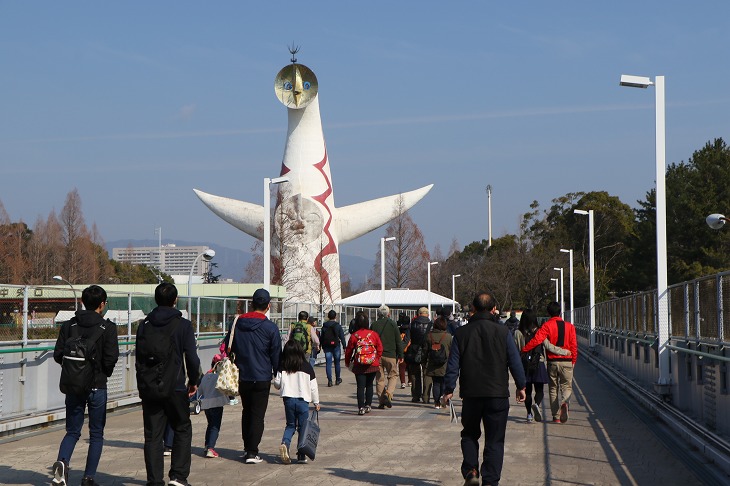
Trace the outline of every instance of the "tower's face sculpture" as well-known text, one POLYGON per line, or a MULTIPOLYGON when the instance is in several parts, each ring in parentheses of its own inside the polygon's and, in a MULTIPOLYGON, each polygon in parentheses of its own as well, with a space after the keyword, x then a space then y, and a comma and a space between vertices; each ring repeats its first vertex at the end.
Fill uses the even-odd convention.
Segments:
POLYGON ((288 182, 278 185, 277 204, 271 215, 265 215, 261 205, 212 195, 195 189, 197 196, 219 217, 252 236, 261 240, 264 217, 274 218, 274 233, 272 253, 283 270, 282 283, 286 288, 287 300, 331 304, 340 299, 339 244, 348 242, 385 224, 392 219, 397 205, 406 211, 424 197, 432 185, 417 190, 364 202, 336 209, 329 162, 322 129, 319 107, 319 85, 315 74, 306 66, 299 64, 293 59, 291 64, 281 69, 275 78, 274 89, 277 99, 288 108, 288 129, 280 175, 287 177, 288 182))

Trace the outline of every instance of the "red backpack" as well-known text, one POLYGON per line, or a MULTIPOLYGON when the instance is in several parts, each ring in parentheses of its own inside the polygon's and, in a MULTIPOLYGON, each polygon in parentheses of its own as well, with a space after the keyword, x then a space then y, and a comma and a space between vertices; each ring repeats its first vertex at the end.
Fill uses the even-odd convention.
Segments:
POLYGON ((353 355, 353 362, 364 365, 371 365, 377 360, 377 349, 372 337, 373 332, 371 331, 363 336, 358 336, 353 355))

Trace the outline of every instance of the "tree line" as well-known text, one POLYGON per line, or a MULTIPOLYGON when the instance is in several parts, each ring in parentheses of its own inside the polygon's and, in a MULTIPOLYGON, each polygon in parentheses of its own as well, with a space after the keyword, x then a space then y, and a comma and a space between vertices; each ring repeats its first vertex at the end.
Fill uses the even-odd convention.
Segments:
MULTIPOLYGON (((395 236, 400 243, 386 249, 386 287, 426 288, 426 266, 429 261, 440 261, 432 269, 431 291, 450 297, 452 292, 452 275, 461 274, 456 280, 456 300, 465 305, 479 290, 491 290, 497 298, 501 309, 543 308, 547 302, 554 299, 554 283, 550 278, 560 278, 555 268, 564 268, 566 303, 568 299, 569 254, 559 251, 573 249, 574 267, 574 300, 576 308, 589 304, 589 258, 588 217, 573 212, 577 209, 594 211, 596 302, 656 288, 656 246, 655 189, 650 189, 634 209, 606 191, 574 192, 557 197, 544 210, 536 200, 522 216, 517 234, 508 234, 495 239, 489 248, 487 240, 471 242, 460 250, 455 240, 445 257, 437 246, 432 254, 425 250, 422 235, 407 213, 399 215, 386 228, 385 236, 395 236), (415 244, 406 237, 415 237, 421 241, 415 244)), ((698 150, 686 161, 668 164, 666 175, 668 275, 670 285, 730 269, 730 232, 710 230, 705 221, 707 214, 730 211, 730 149, 720 137, 698 150)), ((367 287, 376 288, 380 285, 380 248, 367 287)))
MULTIPOLYGON (((81 198, 76 187, 67 194, 61 213, 52 210, 45 218, 39 215, 32 227, 22 221, 13 222, 0 200, 0 282, 19 285, 58 285, 52 276, 59 275, 69 282, 134 284, 155 283, 159 282, 157 270, 146 266, 120 262, 110 259, 95 223, 89 228, 83 215, 81 198)), ((172 282, 170 275, 160 274, 161 279, 172 282)))

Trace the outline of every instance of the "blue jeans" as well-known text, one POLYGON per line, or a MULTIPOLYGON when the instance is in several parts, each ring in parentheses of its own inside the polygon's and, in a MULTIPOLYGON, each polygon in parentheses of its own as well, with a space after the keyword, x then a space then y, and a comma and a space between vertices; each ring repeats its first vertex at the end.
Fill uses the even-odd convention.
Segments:
POLYGON ((331 382, 332 380, 332 364, 334 359, 335 373, 336 379, 340 379, 341 373, 340 361, 341 357, 341 349, 339 345, 332 349, 326 348, 324 349, 326 361, 326 373, 328 381, 331 382))
POLYGON ((84 421, 84 411, 88 405, 89 424, 89 446, 84 476, 95 477, 103 446, 103 433, 106 421, 107 389, 94 389, 87 395, 66 395, 66 434, 61 442, 57 460, 69 464, 76 444, 79 440, 84 421))
POLYGON ((309 407, 309 403, 302 398, 283 397, 284 406, 285 410, 286 424, 282 440, 282 443, 289 447, 295 431, 296 430, 299 435, 301 432, 301 428, 308 419, 309 407))
POLYGON ((207 449, 215 447, 222 423, 223 413, 223 407, 214 407, 209 409, 204 410, 207 421, 207 426, 205 436, 205 448, 207 449))

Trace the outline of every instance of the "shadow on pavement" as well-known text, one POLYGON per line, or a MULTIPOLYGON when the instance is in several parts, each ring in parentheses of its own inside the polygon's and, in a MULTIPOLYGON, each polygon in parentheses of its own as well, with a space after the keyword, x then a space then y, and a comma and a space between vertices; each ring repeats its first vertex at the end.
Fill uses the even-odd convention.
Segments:
POLYGON ((347 480, 361 482, 367 484, 382 486, 409 486, 440 485, 442 482, 423 478, 415 478, 383 474, 339 468, 330 468, 325 468, 336 476, 347 480))

